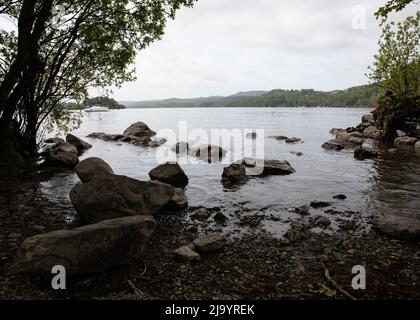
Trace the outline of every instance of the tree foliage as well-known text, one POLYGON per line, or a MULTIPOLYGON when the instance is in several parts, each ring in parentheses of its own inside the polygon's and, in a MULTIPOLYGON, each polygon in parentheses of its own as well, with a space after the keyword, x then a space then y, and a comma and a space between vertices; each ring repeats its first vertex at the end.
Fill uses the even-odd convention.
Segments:
POLYGON ((408 5, 411 3, 415 2, 415 0, 388 0, 386 4, 378 9, 378 10, 375 14, 375 15, 377 19, 382 19, 384 23, 387 20, 388 16, 391 12, 398 12, 402 10, 408 5))
POLYGON ((420 12, 414 17, 409 17, 403 22, 395 24, 394 21, 383 26, 383 30, 381 38, 379 42, 379 52, 374 58, 374 63, 370 70, 369 77, 373 83, 377 84, 380 89, 378 103, 378 119, 379 125, 385 136, 392 137, 395 133, 395 129, 401 129, 405 120, 411 117, 419 118, 420 114, 419 95, 420 97, 420 12))
POLYGON ((103 87, 112 85, 121 86, 124 82, 134 80, 136 71, 131 67, 138 52, 162 37, 168 19, 173 19, 177 10, 182 6, 192 6, 195 0, 46 0, 39 1, 24 0, 3 0, 0 4, 0 13, 16 23, 18 29, 12 31, 0 30, 0 128, 3 139, 11 133, 18 133, 19 147, 27 150, 33 149, 36 142, 36 135, 47 120, 66 125, 72 118, 64 115, 67 110, 63 104, 69 100, 82 101, 87 97, 87 89, 92 86, 103 87))

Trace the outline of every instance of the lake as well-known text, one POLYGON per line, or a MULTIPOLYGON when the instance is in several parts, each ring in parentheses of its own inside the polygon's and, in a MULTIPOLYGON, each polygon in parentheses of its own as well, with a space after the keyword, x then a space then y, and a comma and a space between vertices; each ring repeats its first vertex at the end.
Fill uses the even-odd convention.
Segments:
MULTIPOLYGON (((169 149, 178 139, 160 134, 159 131, 169 129, 177 133, 181 122, 186 122, 189 130, 202 129, 209 133, 211 129, 264 129, 264 141, 264 159, 277 160, 287 160, 297 172, 289 176, 274 176, 266 178, 252 178, 244 185, 234 189, 225 188, 221 182, 221 175, 226 164, 191 163, 181 164, 184 170, 191 180, 186 190, 190 206, 217 207, 232 220, 240 214, 261 214, 270 218, 263 222, 263 229, 280 236, 289 221, 297 218, 293 208, 315 201, 325 201, 333 203, 332 209, 348 213, 357 212, 366 218, 374 214, 395 214, 410 215, 417 214, 420 207, 420 155, 413 153, 389 153, 386 148, 381 150, 379 159, 362 161, 355 160, 351 151, 327 151, 320 147, 323 143, 334 138, 329 132, 332 127, 345 128, 358 125, 362 116, 370 111, 362 108, 187 108, 182 109, 129 109, 97 113, 83 114, 83 125, 73 133, 92 144, 93 148, 83 155, 81 159, 94 156, 102 158, 109 163, 116 173, 143 180, 148 179, 148 172, 158 165, 156 153, 170 153, 169 149), (142 121, 161 136, 169 138, 168 142, 159 148, 147 148, 86 138, 91 132, 121 133, 135 121, 142 121), (303 143, 289 144, 268 137, 275 135, 301 138, 303 143), (332 199, 336 194, 345 194, 348 198, 344 201, 332 199), (300 158, 290 152, 303 152, 300 158)), ((42 183, 42 192, 62 203, 68 201, 68 192, 79 180, 74 174, 58 174, 51 180, 42 183)), ((335 216, 320 210, 312 210, 313 214, 327 215, 334 223, 335 216)), ((370 227, 367 223, 360 230, 370 227)))

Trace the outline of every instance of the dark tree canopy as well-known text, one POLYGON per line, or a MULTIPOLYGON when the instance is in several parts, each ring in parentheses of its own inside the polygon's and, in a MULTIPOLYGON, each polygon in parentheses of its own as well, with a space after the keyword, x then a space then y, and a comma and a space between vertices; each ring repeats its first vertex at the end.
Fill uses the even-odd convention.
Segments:
POLYGON ((0 129, 3 142, 32 153, 36 150, 36 135, 43 127, 46 121, 59 125, 67 125, 72 119, 66 112, 63 104, 67 101, 83 101, 87 95, 87 89, 92 86, 103 87, 111 85, 119 86, 126 81, 135 79, 135 70, 131 67, 138 51, 144 49, 153 42, 161 38, 167 21, 174 18, 177 10, 182 6, 192 6, 195 0, 46 0, 39 1, 25 0, 3 0, 0 4, 0 13, 16 23, 17 29, 12 31, 0 30, 0 129))

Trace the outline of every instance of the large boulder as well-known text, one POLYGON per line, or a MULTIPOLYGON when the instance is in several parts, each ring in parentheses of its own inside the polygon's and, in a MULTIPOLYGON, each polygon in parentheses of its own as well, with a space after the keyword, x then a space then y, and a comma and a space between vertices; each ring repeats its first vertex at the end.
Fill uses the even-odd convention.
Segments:
POLYGON ((43 164, 45 166, 74 168, 75 165, 79 162, 78 155, 78 151, 76 147, 70 143, 64 142, 65 143, 60 143, 49 149, 43 153, 45 160, 43 164))
POLYGON ((148 127, 145 123, 141 122, 136 122, 126 129, 123 134, 126 136, 145 137, 150 137, 156 135, 156 132, 155 132, 148 127))
POLYGON ((100 177, 106 175, 114 174, 113 169, 103 160, 99 158, 95 157, 91 157, 86 159, 82 161, 77 165, 75 169, 78 176, 82 182, 88 182, 92 180, 96 177, 100 177))
POLYGON ((59 265, 64 267, 67 275, 84 274, 103 271, 112 267, 128 263, 132 260, 140 258, 144 251, 145 247, 155 228, 156 222, 152 216, 135 216, 103 221, 97 224, 90 225, 71 230, 62 230, 34 236, 25 240, 18 250, 15 265, 17 272, 38 275, 49 276, 53 267, 59 265))
POLYGON ((378 157, 378 153, 376 151, 361 147, 357 148, 356 148, 354 152, 354 157, 359 160, 371 159, 374 158, 378 157))
POLYGON ((149 172, 149 175, 152 180, 156 180, 161 182, 166 183, 178 188, 183 188, 188 185, 189 179, 183 170, 178 163, 170 163, 168 162, 157 167, 153 169, 149 172))
POLYGON ((406 239, 408 240, 420 238, 420 219, 394 215, 382 215, 375 218, 373 222, 374 225, 378 230, 387 235, 397 239, 406 239))
POLYGON ((418 140, 418 139, 414 137, 405 136, 403 137, 399 137, 394 140, 394 146, 398 148, 399 147, 410 147, 415 145, 418 140))
POLYGON ((201 145, 197 146, 190 150, 190 153, 195 157, 201 160, 208 161, 206 162, 212 163, 221 161, 225 156, 227 152, 227 151, 220 147, 215 145, 211 145, 205 144, 206 145, 201 145))
POLYGON ((124 176, 114 175, 105 175, 97 177, 89 182, 78 185, 73 188, 70 193, 70 198, 79 215, 88 223, 96 223, 104 220, 136 215, 155 215, 162 208, 167 205, 175 194, 175 188, 169 185, 155 181, 141 181, 124 176))
POLYGON ((71 134, 68 134, 66 137, 66 141, 71 144, 75 146, 80 154, 89 149, 92 148, 92 145, 75 136, 71 134))

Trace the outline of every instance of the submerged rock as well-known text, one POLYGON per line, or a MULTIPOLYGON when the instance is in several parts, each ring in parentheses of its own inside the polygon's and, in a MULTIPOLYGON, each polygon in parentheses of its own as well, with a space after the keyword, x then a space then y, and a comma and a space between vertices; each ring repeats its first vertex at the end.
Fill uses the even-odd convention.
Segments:
POLYGON ((341 194, 333 196, 334 199, 342 200, 346 200, 347 198, 347 196, 343 194, 341 194))
POLYGON ((374 158, 378 157, 378 153, 375 151, 367 149, 368 148, 358 147, 354 152, 354 157, 359 160, 371 159, 374 158))
POLYGON ((420 219, 394 215, 382 215, 375 218, 373 222, 374 225, 378 230, 387 235, 397 239, 409 240, 416 239, 420 238, 420 219))
POLYGON ((197 238, 193 241, 194 245, 199 252, 204 253, 209 253, 220 250, 225 246, 226 240, 223 234, 219 233, 215 233, 213 234, 209 234, 209 235, 197 238))
POLYGON ((124 131, 123 135, 126 136, 145 137, 150 137, 156 135, 156 132, 155 132, 148 127, 145 123, 141 122, 136 122, 124 131))
POLYGON ((71 144, 75 146, 80 154, 92 148, 92 145, 75 136, 71 134, 68 134, 66 137, 66 141, 71 144))
POLYGON ((78 176, 82 182, 88 182, 92 180, 96 177, 100 177, 106 175, 114 174, 113 169, 103 160, 99 158, 95 157, 91 157, 86 159, 82 161, 77 165, 75 169, 78 176))
POLYGON ((310 212, 310 206, 306 205, 305 205, 295 208, 295 212, 298 214, 303 215, 308 215, 310 214, 309 210, 310 212))
POLYGON ((257 133, 255 132, 251 132, 253 133, 247 133, 246 137, 250 139, 256 139, 257 137, 257 133))
POLYGON ((286 136, 272 136, 268 137, 276 140, 285 140, 290 139, 286 136))
POLYGON ((284 141, 287 143, 296 143, 302 141, 300 138, 292 137, 294 138, 289 138, 284 141))
POLYGON ((63 142, 58 144, 44 152, 45 160, 43 164, 44 166, 63 167, 74 168, 79 161, 77 148, 73 145, 67 142, 63 142))
POLYGON ((171 150, 176 153, 179 154, 184 154, 188 153, 189 149, 189 144, 186 142, 178 142, 177 144, 171 147, 171 150))
POLYGON ((314 201, 310 203, 311 207, 317 209, 321 208, 325 208, 331 206, 331 203, 327 202, 319 201, 314 201))
POLYGON ((72 230, 61 230, 34 236, 25 240, 21 245, 17 253, 16 262, 16 272, 48 276, 51 272, 53 266, 60 265, 64 266, 67 275, 82 274, 100 272, 115 266, 125 264, 142 256, 146 245, 156 226, 156 222, 152 216, 135 216, 111 220, 107 220, 100 223, 82 227, 72 230))
POLYGON ((227 151, 220 147, 215 145, 200 145, 190 150, 190 153, 195 157, 201 160, 207 161, 210 163, 218 162, 222 160, 225 156, 227 152, 227 151))
POLYGON ((152 180, 157 180, 161 182, 166 183, 178 188, 183 188, 188 185, 189 179, 183 170, 178 163, 170 163, 168 162, 157 167, 153 169, 149 172, 149 175, 152 180))
POLYGON ((175 193, 175 188, 170 185, 154 181, 150 181, 146 182, 133 179, 125 176, 113 175, 105 175, 97 177, 86 183, 75 186, 70 193, 70 198, 75 208, 84 221, 91 223, 96 223, 104 220, 136 215, 154 215, 158 212, 170 202, 175 193))

